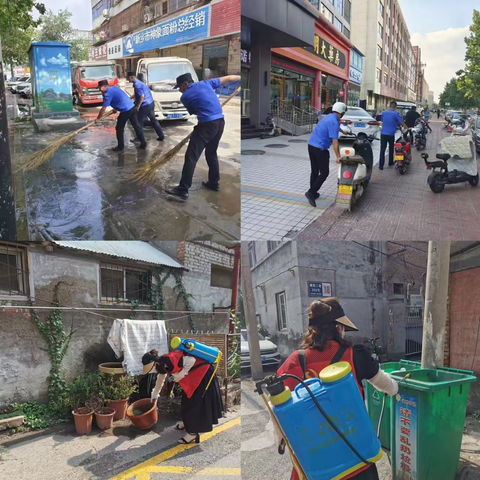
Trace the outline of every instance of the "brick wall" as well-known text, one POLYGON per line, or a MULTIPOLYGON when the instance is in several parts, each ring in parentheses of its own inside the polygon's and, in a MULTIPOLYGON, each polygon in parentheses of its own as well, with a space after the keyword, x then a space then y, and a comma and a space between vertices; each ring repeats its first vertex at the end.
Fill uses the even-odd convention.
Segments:
POLYGON ((109 25, 110 32, 109 38, 113 39, 127 34, 122 33, 122 25, 128 25, 129 30, 134 30, 143 26, 142 9, 141 2, 136 2, 135 4, 121 12, 110 20, 109 25))
POLYGON ((212 10, 211 31, 210 36, 226 35, 241 31, 241 0, 223 0, 223 1, 212 5, 212 10))
POLYGON ((210 242, 203 242, 203 244, 199 244, 191 242, 179 242, 177 249, 177 258, 192 272, 207 274, 210 274, 211 270, 211 264, 214 264, 233 269, 234 259, 233 250, 230 250, 220 245, 210 242))
POLYGON ((189 44, 188 47, 187 53, 187 57, 192 63, 195 70, 200 70, 202 69, 203 57, 203 45, 193 44, 189 44))
POLYGON ((449 292, 447 302, 447 314, 445 332, 444 355, 444 360, 443 367, 450 367, 450 338, 451 332, 450 311, 451 303, 450 284, 449 287, 449 292))
POLYGON ((229 50, 228 67, 227 74, 230 75, 240 74, 241 64, 241 43, 240 34, 230 39, 229 44, 229 50))

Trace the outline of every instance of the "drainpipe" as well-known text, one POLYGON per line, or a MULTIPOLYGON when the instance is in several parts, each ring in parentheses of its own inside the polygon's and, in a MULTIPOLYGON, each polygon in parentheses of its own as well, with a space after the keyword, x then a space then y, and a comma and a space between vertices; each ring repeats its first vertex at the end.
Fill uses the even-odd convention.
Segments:
MULTIPOLYGON (((239 272, 240 266, 241 252, 241 248, 240 243, 235 244, 234 262, 233 281, 232 288, 231 305, 232 315, 236 315, 238 292, 239 272)), ((231 334, 235 333, 235 327, 234 323, 230 319, 229 332, 231 334)))
POLYGON ((3 59, 1 48, 1 38, 0 41, 0 197, 2 200, 0 208, 0 239, 7 241, 17 241, 17 236, 16 227, 15 208, 11 162, 9 142, 7 111, 4 80, 3 59))

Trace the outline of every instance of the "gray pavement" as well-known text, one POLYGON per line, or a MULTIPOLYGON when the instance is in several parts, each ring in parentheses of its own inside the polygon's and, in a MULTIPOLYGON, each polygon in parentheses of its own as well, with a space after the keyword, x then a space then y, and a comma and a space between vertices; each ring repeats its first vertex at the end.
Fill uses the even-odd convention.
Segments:
POLYGON ((177 443, 184 433, 173 430, 176 420, 171 415, 160 414, 158 424, 151 431, 141 431, 131 426, 128 420, 116 422, 111 430, 103 432, 94 428, 91 434, 80 437, 76 436, 72 425, 64 430, 15 444, 0 451, 0 478, 22 480, 126 480, 130 479, 145 480, 190 479, 199 477, 220 480, 240 480, 240 412, 231 412, 212 433, 202 435, 202 442, 197 445, 182 446, 177 443))
MULTIPOLYGON (((121 154, 110 151, 115 144, 115 120, 108 119, 76 136, 70 144, 63 147, 47 162, 32 172, 19 172, 14 176, 19 240, 65 239, 90 240, 120 240, 136 239, 175 240, 181 238, 188 241, 203 240, 230 242, 240 238, 240 105, 235 101, 225 107, 226 129, 218 150, 221 175, 221 192, 214 192, 203 189, 201 182, 207 180, 208 168, 203 154, 198 163, 189 199, 185 202, 167 195, 164 191, 165 186, 178 184, 183 166, 185 148, 158 173, 158 182, 154 185, 143 186, 129 179, 137 167, 151 161, 172 148, 192 131, 194 122, 166 122, 162 125, 166 136, 165 142, 158 142, 152 127, 144 127, 148 143, 147 150, 140 150, 128 141, 133 137, 130 127, 125 128, 126 150, 121 154)), ((10 139, 13 169, 21 158, 45 147, 49 142, 62 136, 61 132, 37 133, 30 122, 16 123, 10 127, 10 139)), ((91 122, 98 113, 98 108, 81 110, 81 116, 91 122)), ((11 105, 18 101, 18 97, 8 94, 7 100, 11 105)))

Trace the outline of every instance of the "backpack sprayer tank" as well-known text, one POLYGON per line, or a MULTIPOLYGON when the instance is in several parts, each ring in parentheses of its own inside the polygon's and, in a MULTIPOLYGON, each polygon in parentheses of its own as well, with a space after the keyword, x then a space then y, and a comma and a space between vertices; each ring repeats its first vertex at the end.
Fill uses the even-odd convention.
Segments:
POLYGON ((299 378, 289 375, 279 377, 273 376, 257 384, 257 391, 263 395, 262 386, 266 385, 273 413, 284 435, 304 474, 308 480, 338 480, 357 471, 368 464, 376 463, 382 456, 381 445, 375 433, 357 385, 348 362, 341 362, 329 366, 320 373, 319 378, 310 379, 303 382, 299 378), (282 378, 295 378, 301 382, 292 393, 283 383, 282 378))
POLYGON ((222 353, 218 348, 209 346, 191 339, 184 339, 180 337, 174 337, 171 342, 171 348, 174 350, 180 350, 186 353, 196 357, 204 360, 211 364, 218 364, 222 357, 222 353))

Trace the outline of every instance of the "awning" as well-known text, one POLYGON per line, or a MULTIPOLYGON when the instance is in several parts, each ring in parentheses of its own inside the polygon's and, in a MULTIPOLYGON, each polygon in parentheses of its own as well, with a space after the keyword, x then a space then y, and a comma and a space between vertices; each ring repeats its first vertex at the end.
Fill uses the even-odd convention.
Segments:
POLYGON ((147 242, 139 241, 54 241, 55 244, 61 247, 76 250, 84 251, 137 261, 152 265, 160 265, 174 268, 187 270, 187 268, 180 263, 147 242))

